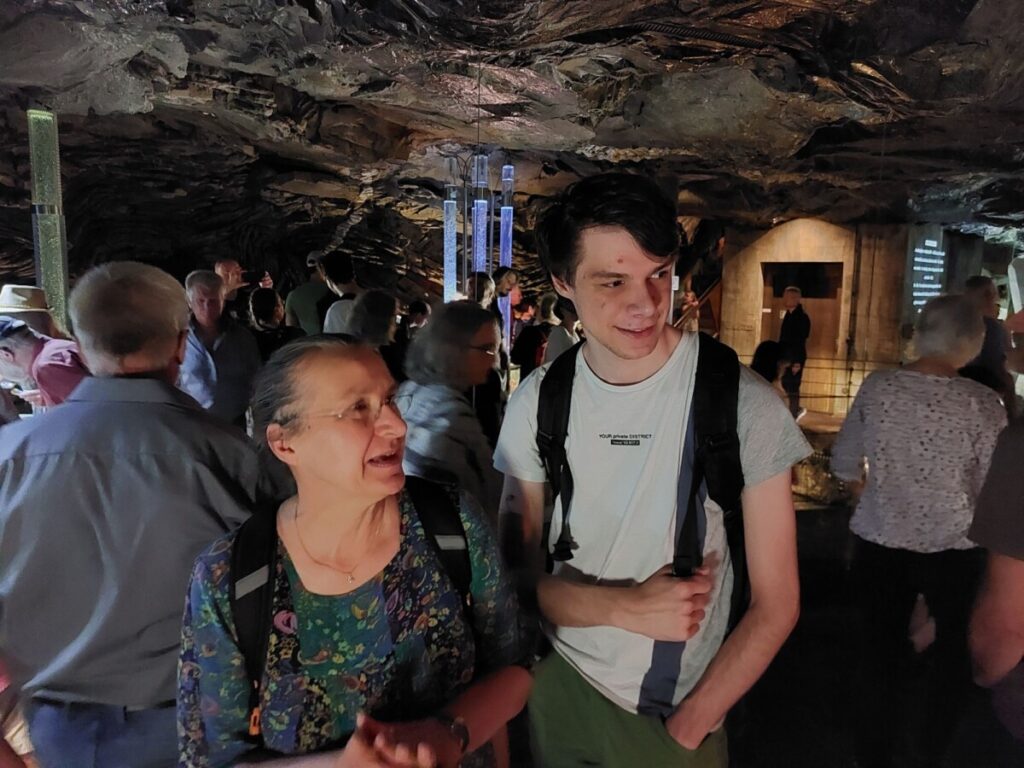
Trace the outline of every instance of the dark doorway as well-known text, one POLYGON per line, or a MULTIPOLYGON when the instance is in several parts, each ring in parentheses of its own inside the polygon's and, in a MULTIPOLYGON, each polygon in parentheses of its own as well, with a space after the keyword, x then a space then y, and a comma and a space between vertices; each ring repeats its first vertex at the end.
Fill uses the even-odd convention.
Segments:
POLYGON ((761 340, 777 340, 784 314, 783 294, 787 286, 798 286, 802 292, 802 303, 811 320, 811 334, 807 344, 808 358, 832 359, 836 356, 839 337, 843 264, 838 262, 789 262, 762 264, 764 284, 764 296, 762 308, 761 340))

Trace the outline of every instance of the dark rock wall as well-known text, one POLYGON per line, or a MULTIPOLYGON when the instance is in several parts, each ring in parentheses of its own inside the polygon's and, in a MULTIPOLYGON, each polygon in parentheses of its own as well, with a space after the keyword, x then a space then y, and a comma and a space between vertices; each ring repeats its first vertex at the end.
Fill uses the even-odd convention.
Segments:
POLYGON ((436 0, 7 0, 0 4, 0 274, 6 279, 32 269, 25 108, 42 105, 60 113, 66 209, 73 271, 113 257, 151 260, 180 275, 223 254, 297 280, 307 251, 332 246, 365 258, 364 280, 408 294, 438 291, 444 157, 468 157, 478 143, 492 156, 493 175, 506 157, 517 165, 517 262, 532 265, 529 225, 531 205, 580 175, 615 166, 679 179, 682 213, 760 227, 805 214, 839 222, 932 220, 991 232, 1017 228, 1023 208, 1018 179, 1024 154, 1021 77, 1024 72, 1024 26, 1016 0, 764 0, 645 2, 616 0, 446 1, 436 0))

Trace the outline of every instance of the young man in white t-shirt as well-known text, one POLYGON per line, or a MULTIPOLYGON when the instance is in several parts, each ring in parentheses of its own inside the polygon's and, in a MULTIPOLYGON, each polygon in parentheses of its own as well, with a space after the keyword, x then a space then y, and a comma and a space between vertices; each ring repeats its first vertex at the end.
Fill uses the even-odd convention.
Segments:
MULTIPOLYGON (((742 501, 751 598, 748 610, 726 639, 733 576, 721 508, 704 493, 697 514, 705 564, 690 579, 671 576, 678 486, 694 447, 691 413, 699 339, 668 325, 672 274, 680 243, 674 202, 647 178, 626 174, 606 174, 585 179, 567 188, 539 217, 536 231, 539 251, 557 292, 575 303, 587 340, 576 360, 566 451, 575 486, 571 506, 573 557, 544 574, 542 542, 546 474, 536 441, 538 397, 546 365, 525 380, 511 398, 495 455, 495 466, 506 475, 502 502, 503 528, 516 538, 507 549, 536 554, 523 564, 536 581, 537 599, 554 652, 539 665, 529 710, 534 749, 544 768, 596 765, 612 768, 642 765, 724 768, 728 758, 722 722, 730 708, 763 673, 797 621, 799 605, 794 513, 790 485, 791 466, 811 452, 805 439, 774 391, 745 367, 740 370, 737 418, 745 486, 742 501)), ((563 513, 557 499, 547 549, 558 540, 563 513)))

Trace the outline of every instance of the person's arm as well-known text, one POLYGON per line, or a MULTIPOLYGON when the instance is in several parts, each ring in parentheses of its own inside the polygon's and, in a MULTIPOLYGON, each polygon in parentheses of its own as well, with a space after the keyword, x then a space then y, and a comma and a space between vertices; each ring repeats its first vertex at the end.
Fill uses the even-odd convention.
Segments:
MULTIPOLYGON (((504 743, 506 754, 505 725, 525 707, 532 683, 531 673, 521 664, 530 658, 520 631, 521 619, 513 585, 503 564, 495 536, 478 503, 472 496, 464 493, 460 495, 460 512, 466 535, 472 568, 472 617, 476 656, 475 682, 441 710, 441 714, 462 720, 470 736, 465 752, 473 752, 492 740, 496 750, 504 743)), ((461 745, 436 717, 412 722, 382 725, 382 730, 392 744, 431 744, 441 768, 455 767, 462 756, 461 745)))
POLYGON ((710 732, 720 725, 729 710, 762 675, 796 624, 800 612, 796 544, 796 529, 789 470, 744 490, 742 499, 747 563, 750 578, 751 598, 749 608, 695 687, 668 719, 666 726, 671 734, 684 748, 695 749, 710 732))
POLYGON ((857 486, 864 481, 864 469, 865 447, 864 442, 865 430, 863 406, 867 385, 866 380, 854 401, 832 446, 830 463, 834 475, 851 486, 857 486))
POLYGON ((646 581, 634 586, 607 586, 588 584, 544 573, 544 553, 541 545, 545 484, 525 481, 506 475, 501 504, 501 526, 504 536, 504 550, 512 565, 521 569, 521 583, 524 590, 535 589, 537 602, 544 617, 554 625, 568 627, 613 626, 658 640, 683 641, 690 639, 698 630, 711 588, 709 570, 701 568, 693 578, 683 579, 672 576, 667 565, 650 576, 646 581))
POLYGON ((975 606, 971 621, 969 639, 976 684, 988 687, 997 683, 1024 660, 1024 560, 990 551, 986 577, 975 606))
POLYGON ((238 736, 248 729, 248 702, 250 686, 240 652, 233 638, 229 595, 230 578, 225 574, 214 576, 227 566, 228 553, 218 555, 203 554, 195 563, 187 596, 183 620, 177 700, 180 764, 192 768, 215 768, 234 764, 252 748, 238 736))
POLYGON ((300 327, 300 322, 294 308, 293 292, 290 292, 285 302, 285 324, 290 327, 300 327))
POLYGON ((0 739, 0 768, 27 768, 27 764, 10 746, 6 741, 0 739))

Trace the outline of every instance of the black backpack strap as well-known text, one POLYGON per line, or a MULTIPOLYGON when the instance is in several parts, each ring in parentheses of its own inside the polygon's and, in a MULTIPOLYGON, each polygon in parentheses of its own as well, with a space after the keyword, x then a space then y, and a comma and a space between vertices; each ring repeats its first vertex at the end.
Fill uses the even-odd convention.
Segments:
POLYGON ((433 543, 443 567, 461 597, 467 617, 471 620, 472 598, 471 588, 472 578, 472 568, 466 534, 459 510, 460 501, 457 487, 443 485, 415 476, 407 475, 405 487, 422 525, 427 539, 433 543))
POLYGON ((548 368, 540 385, 537 419, 537 444, 554 497, 561 498, 562 520, 561 530, 551 558, 557 561, 566 561, 572 559, 572 551, 578 546, 572 538, 569 517, 574 486, 565 450, 577 357, 584 342, 580 342, 554 360, 548 368))
POLYGON ((738 432, 738 399, 740 366, 738 358, 734 350, 701 332, 693 402, 693 416, 695 420, 695 451, 692 489, 687 507, 687 518, 693 518, 692 526, 684 524, 677 547, 677 557, 700 549, 696 534, 696 505, 701 481, 706 482, 708 495, 723 509, 725 529, 734 573, 734 584, 730 610, 729 629, 736 625, 748 601, 749 587, 746 563, 741 501, 744 484, 738 432))
POLYGON ((259 746, 263 745, 260 723, 260 708, 261 688, 272 619, 272 606, 274 575, 276 567, 278 538, 276 527, 277 505, 261 508, 243 523, 236 534, 231 553, 231 608, 238 644, 250 684, 248 741, 259 746))

